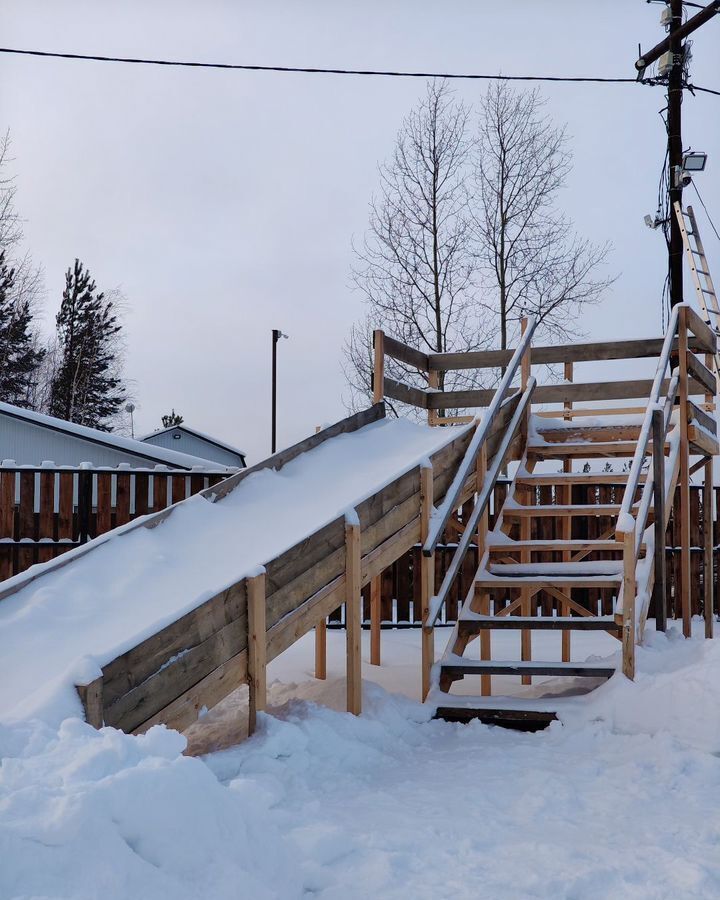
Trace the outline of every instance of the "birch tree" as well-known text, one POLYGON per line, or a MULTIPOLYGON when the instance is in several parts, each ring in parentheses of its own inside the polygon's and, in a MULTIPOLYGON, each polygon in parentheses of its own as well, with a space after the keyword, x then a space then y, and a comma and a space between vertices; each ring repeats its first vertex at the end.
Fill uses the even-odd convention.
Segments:
POLYGON ((536 315, 540 328, 548 337, 561 339, 580 333, 579 321, 583 306, 597 302, 612 280, 599 274, 609 252, 609 244, 596 245, 576 234, 571 221, 557 207, 559 193, 572 167, 566 130, 554 124, 544 109, 544 101, 538 90, 516 91, 503 82, 494 82, 479 103, 479 131, 475 151, 475 178, 473 214, 482 287, 481 302, 495 318, 499 340, 494 344, 505 349, 518 330, 517 325, 523 314, 536 315))
MULTIPOLYGON (((366 319, 354 327, 345 346, 345 372, 352 392, 351 409, 368 405, 372 359, 369 341, 373 328, 381 328, 405 343, 424 352, 470 351, 484 344, 483 313, 474 296, 474 276, 477 263, 473 252, 467 176, 471 147, 468 132, 468 111, 443 82, 430 82, 425 95, 403 122, 391 160, 380 167, 380 190, 371 203, 369 229, 356 255, 353 279, 368 308, 366 319)), ((388 358, 385 372, 393 378, 422 386, 424 376, 388 358)), ((440 389, 453 389, 473 382, 468 373, 449 373, 440 379, 440 389)))

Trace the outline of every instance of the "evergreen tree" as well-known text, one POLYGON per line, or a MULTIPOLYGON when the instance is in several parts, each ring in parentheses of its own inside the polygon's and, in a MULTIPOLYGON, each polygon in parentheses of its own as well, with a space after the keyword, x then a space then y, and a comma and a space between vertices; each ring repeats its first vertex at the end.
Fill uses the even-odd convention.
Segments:
POLYGON ((69 421, 107 431, 109 427, 108 421, 117 413, 125 398, 124 386, 118 372, 117 357, 118 337, 121 327, 113 310, 113 303, 97 290, 95 282, 77 258, 73 266, 66 274, 66 284, 56 321, 59 350, 59 364, 52 380, 50 404, 51 414, 69 421))
POLYGON ((44 356, 44 351, 38 348, 31 328, 33 315, 29 296, 19 289, 16 269, 8 264, 4 248, 0 250, 0 400, 19 406, 28 407, 32 405, 33 387, 37 370, 44 356))
POLYGON ((168 428, 177 426, 183 423, 184 419, 182 415, 176 413, 173 407, 171 414, 163 415, 162 418, 162 424, 164 428, 168 428))

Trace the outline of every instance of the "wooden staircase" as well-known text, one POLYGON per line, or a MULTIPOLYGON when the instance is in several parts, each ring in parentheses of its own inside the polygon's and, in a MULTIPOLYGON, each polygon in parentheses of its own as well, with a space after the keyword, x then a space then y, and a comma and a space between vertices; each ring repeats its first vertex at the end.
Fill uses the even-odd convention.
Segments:
MULTIPOLYGON (((475 718, 491 723, 532 730, 546 726, 555 716, 561 700, 551 695, 560 689, 579 696, 615 674, 616 664, 572 660, 570 634, 579 631, 604 632, 620 640, 623 624, 612 614, 599 614, 583 600, 583 594, 605 588, 616 599, 623 584, 623 544, 616 540, 616 526, 628 480, 628 472, 582 472, 586 463, 597 466, 599 460, 634 456, 637 448, 641 425, 601 426, 577 420, 563 428, 543 428, 544 419, 531 420, 531 436, 494 529, 483 539, 484 549, 474 583, 462 607, 445 652, 437 668, 437 680, 431 701, 437 704, 437 716, 457 722, 475 718), (491 696, 492 675, 518 676, 526 686, 536 679, 574 679, 569 682, 547 682, 551 696, 520 707, 518 697, 491 696), (561 631, 560 659, 531 659, 533 632, 561 631), (492 658, 492 633, 514 631, 519 634, 520 660, 492 658), (480 693, 476 696, 451 693, 452 686, 469 676, 480 676, 480 693), (601 487, 614 494, 614 503, 586 502, 589 493, 599 499, 601 487), (534 473, 538 464, 560 461, 564 471, 534 473), (552 494, 552 503, 540 502, 540 488, 552 494), (542 518, 542 534, 554 536, 550 540, 537 537, 542 518), (587 537, 601 532, 602 538, 587 537)), ((631 509, 638 510, 637 497, 633 496, 631 509)))

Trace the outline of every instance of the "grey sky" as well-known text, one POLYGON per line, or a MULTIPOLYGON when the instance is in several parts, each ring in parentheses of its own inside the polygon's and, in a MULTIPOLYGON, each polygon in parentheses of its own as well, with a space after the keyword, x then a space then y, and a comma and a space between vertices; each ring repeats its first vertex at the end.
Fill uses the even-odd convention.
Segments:
MULTIPOLYGON (((360 297, 348 287, 352 238, 363 235, 379 160, 390 155, 400 120, 425 89, 423 81, 162 69, 105 64, 0 57, 0 127, 12 130, 19 212, 26 218, 27 245, 46 272, 48 324, 58 305, 65 268, 79 255, 103 288, 121 287, 129 300, 127 375, 137 383, 136 431, 150 431, 173 405, 190 425, 247 449, 252 461, 268 452, 270 328, 280 327, 292 336, 280 348, 279 441, 282 446, 343 415, 340 349, 347 330, 362 312, 360 297)), ((7 0, 2 4, 3 44, 25 48, 269 64, 368 67, 541 74, 632 75, 639 41, 646 49, 662 37, 659 5, 636 0, 510 0, 490 2, 280 2, 127 2, 7 0)), ((567 124, 576 163, 562 202, 583 235, 615 244, 610 267, 622 275, 603 304, 588 314, 584 329, 595 339, 660 333, 659 295, 665 270, 663 238, 645 228, 642 215, 653 212, 663 151, 663 91, 639 86, 545 85, 550 113, 567 124)), ((685 97, 684 143, 710 153, 709 170, 697 179, 707 205, 720 223, 720 97, 685 97)), ((696 83, 720 89, 719 19, 696 34, 692 75, 696 83)), ((461 98, 472 103, 484 86, 463 82, 456 85, 461 98)), ((705 224, 708 251, 720 271, 720 248, 705 224)))

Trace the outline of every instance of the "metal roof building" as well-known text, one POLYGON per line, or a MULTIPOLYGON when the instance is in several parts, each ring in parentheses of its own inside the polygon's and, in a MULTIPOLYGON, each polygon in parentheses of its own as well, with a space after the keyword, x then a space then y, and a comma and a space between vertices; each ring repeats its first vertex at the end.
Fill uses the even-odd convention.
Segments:
POLYGON ((144 443, 171 450, 178 450, 184 453, 205 457, 223 465, 246 468, 246 456, 245 452, 217 439, 190 428, 184 424, 180 424, 158 430, 146 435, 140 439, 144 443))
POLYGON ((190 471, 199 468, 216 472, 224 468, 234 469, 245 465, 234 461, 223 462, 215 456, 211 457, 185 452, 98 430, 0 402, 0 461, 14 460, 17 464, 39 466, 44 462, 50 461, 59 466, 78 466, 82 463, 89 463, 95 467, 115 467, 123 464, 136 468, 152 468, 160 464, 172 469, 190 471))

